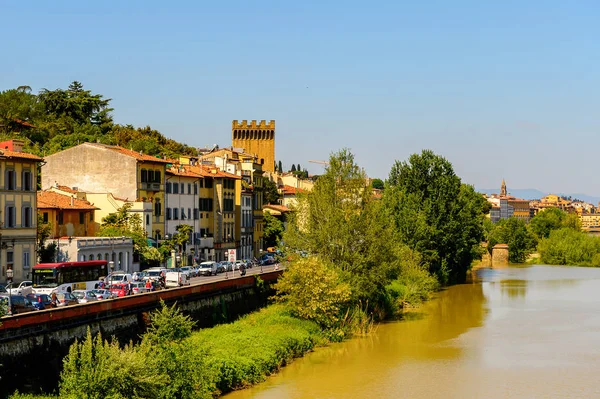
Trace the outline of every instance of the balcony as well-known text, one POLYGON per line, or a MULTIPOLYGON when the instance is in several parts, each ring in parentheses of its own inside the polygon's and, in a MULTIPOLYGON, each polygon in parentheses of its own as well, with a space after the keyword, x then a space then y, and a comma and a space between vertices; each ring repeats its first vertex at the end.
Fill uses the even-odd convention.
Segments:
POLYGON ((161 183, 141 183, 141 188, 142 190, 151 191, 161 191, 161 183))

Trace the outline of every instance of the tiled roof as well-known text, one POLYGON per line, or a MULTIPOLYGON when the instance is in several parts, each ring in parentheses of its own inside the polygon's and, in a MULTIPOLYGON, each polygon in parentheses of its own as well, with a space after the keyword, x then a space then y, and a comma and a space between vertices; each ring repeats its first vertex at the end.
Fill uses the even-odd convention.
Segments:
POLYGON ((171 161, 164 159, 159 158, 139 152, 128 149, 118 146, 112 146, 103 144, 95 143, 86 143, 91 145, 108 149, 122 154, 128 156, 132 157, 139 161, 151 162, 164 163, 170 163, 171 161))
POLYGON ((282 193, 286 195, 288 194, 290 195, 305 192, 302 189, 287 185, 284 185, 282 189, 282 193))
POLYGON ((184 166, 183 168, 174 167, 172 168, 168 168, 166 171, 167 174, 171 174, 173 175, 186 177, 199 178, 203 177, 203 174, 199 171, 195 172, 184 166))
POLYGON ((263 205, 263 209, 270 209, 278 211, 283 213, 288 212, 290 212, 290 209, 287 207, 283 205, 273 204, 266 204, 268 205, 263 205))
POLYGON ((66 186, 62 185, 58 185, 58 187, 57 188, 62 191, 69 192, 74 194, 78 192, 78 191, 73 189, 73 188, 66 186))
POLYGON ((87 201, 77 199, 73 197, 50 191, 37 192, 37 209, 68 209, 91 210, 99 209, 87 201))
POLYGON ((40 157, 36 155, 28 153, 12 151, 4 149, 5 150, 0 150, 0 157, 13 158, 19 158, 38 161, 42 161, 44 160, 40 157))

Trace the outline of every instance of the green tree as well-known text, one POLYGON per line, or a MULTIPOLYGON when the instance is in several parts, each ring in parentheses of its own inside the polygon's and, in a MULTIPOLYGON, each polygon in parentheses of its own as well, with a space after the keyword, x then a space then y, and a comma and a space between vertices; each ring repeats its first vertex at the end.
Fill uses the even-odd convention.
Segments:
POLYGON ((531 219, 529 226, 539 239, 548 238, 551 232, 564 227, 580 230, 580 223, 576 214, 569 214, 557 208, 549 208, 542 210, 531 219))
POLYGON ((263 184, 263 199, 265 204, 277 204, 281 196, 278 190, 276 183, 268 179, 264 179, 263 184))
POLYGON ((433 274, 437 275, 442 283, 463 282, 466 277, 466 272, 480 252, 479 245, 483 237, 483 218, 484 200, 482 196, 476 193, 472 187, 461 183, 460 178, 456 176, 450 162, 429 150, 425 150, 420 154, 411 155, 408 162, 396 162, 391 169, 383 199, 390 216, 393 221, 400 240, 414 250, 420 253, 433 274))
POLYGON ((600 237, 592 236, 584 232, 565 227, 551 231, 549 237, 542 239, 538 245, 541 261, 546 264, 559 265, 570 265, 591 266, 600 267, 600 237))
POLYGON ((190 241, 190 237, 193 232, 193 227, 189 225, 185 224, 181 224, 176 227, 176 232, 172 238, 176 245, 180 253, 185 252, 186 248, 186 244, 190 241))
POLYGON ((295 164, 292 164, 291 168, 291 172, 295 172, 296 171, 296 167, 295 164))
POLYGON ((380 178, 376 178, 372 180, 372 186, 373 188, 383 190, 384 188, 384 184, 383 180, 379 179, 380 178))
POLYGON ((282 162, 280 159, 278 162, 278 168, 277 168, 280 173, 284 171, 283 170, 282 162))
POLYGON ((282 235, 284 231, 284 226, 282 222, 268 211, 265 211, 264 214, 263 239, 264 237, 266 247, 274 247, 278 245, 281 239, 282 235))
POLYGON ((139 214, 130 212, 133 203, 125 203, 117 212, 109 214, 104 218, 97 234, 98 236, 109 237, 128 237, 132 238, 134 245, 134 253, 143 256, 148 245, 146 234, 143 227, 142 220, 139 214))
POLYGON ((339 324, 344 306, 350 298, 350 288, 347 283, 343 282, 336 268, 315 257, 301 258, 290 266, 279 280, 275 286, 278 294, 277 299, 288 303, 294 315, 301 318, 314 321, 324 328, 331 328, 339 324))
POLYGON ((526 224, 523 220, 513 217, 500 220, 488 234, 488 251, 491 253, 494 246, 500 243, 509 245, 509 261, 513 263, 521 263, 525 262, 528 255, 534 251, 537 243, 536 236, 528 229, 526 224))

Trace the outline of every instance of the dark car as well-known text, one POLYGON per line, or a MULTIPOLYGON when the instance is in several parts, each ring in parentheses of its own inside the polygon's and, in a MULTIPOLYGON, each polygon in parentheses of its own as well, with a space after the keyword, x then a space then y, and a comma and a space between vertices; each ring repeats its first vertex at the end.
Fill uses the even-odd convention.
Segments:
POLYGON ((25 298, 29 299, 33 306, 40 310, 51 308, 51 299, 49 295, 45 294, 28 294, 25 298))
POLYGON ((20 295, 14 295, 0 294, 0 299, 10 306, 8 306, 10 315, 30 312, 38 310, 37 308, 33 306, 29 299, 24 296, 20 295))

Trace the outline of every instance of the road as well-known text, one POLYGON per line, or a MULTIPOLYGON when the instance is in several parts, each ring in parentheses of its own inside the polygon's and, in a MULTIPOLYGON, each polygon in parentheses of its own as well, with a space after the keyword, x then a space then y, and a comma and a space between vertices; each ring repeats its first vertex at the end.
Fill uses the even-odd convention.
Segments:
MULTIPOLYGON (((231 272, 232 271, 217 274, 216 276, 204 276, 194 277, 190 280, 192 285, 199 284, 208 283, 228 279, 241 277, 240 272, 236 270, 237 271, 231 272)), ((264 272, 274 271, 276 266, 282 269, 281 264, 275 265, 262 266, 257 266, 247 269, 246 270, 246 276, 251 275, 259 275, 264 272)))

